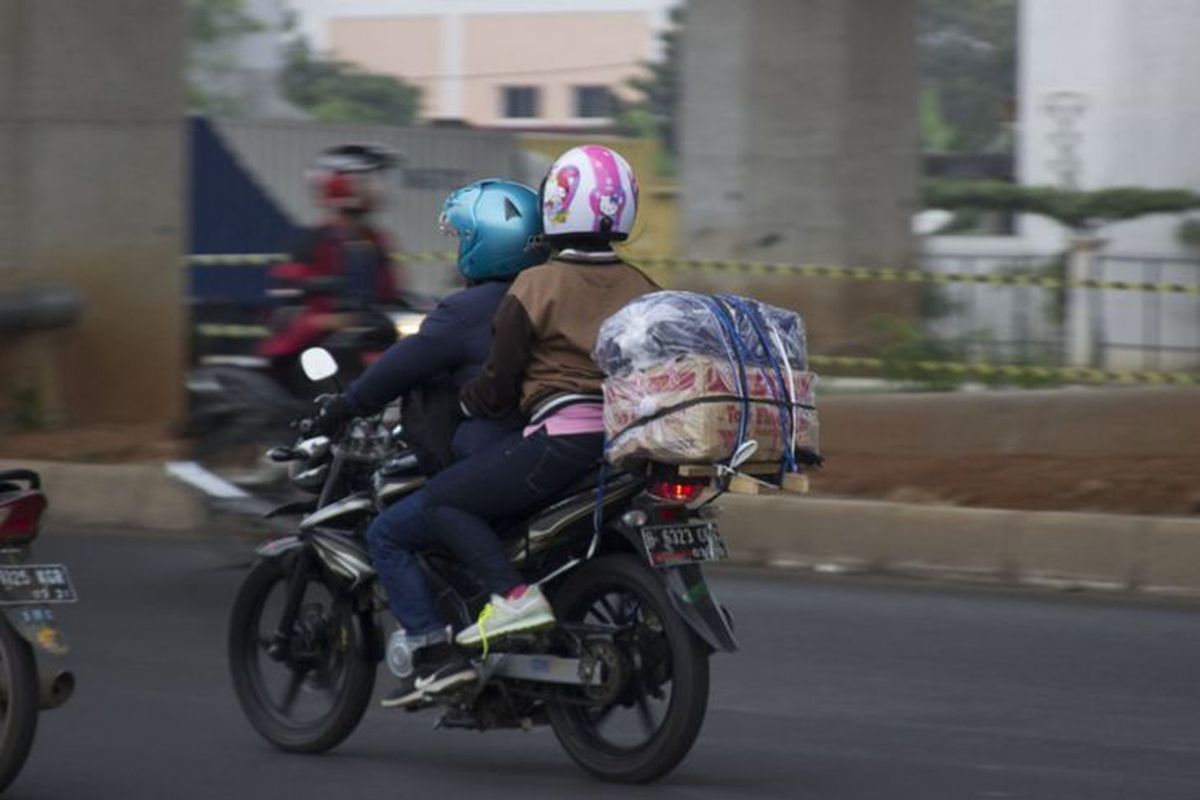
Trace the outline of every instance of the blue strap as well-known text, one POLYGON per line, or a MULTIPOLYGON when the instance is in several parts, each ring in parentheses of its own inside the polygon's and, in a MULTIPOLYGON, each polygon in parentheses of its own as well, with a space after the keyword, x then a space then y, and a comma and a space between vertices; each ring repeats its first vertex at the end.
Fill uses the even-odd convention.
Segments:
POLYGON ((745 370, 746 352, 728 310, 718 298, 706 295, 705 299, 730 345, 731 365, 738 381, 741 410, 736 443, 731 458, 747 439, 749 425, 750 405, 749 388, 745 370))
POLYGON ((779 410, 784 445, 780 471, 796 471, 796 465, 791 446, 793 419, 793 407, 791 394, 780 364, 782 353, 778 354, 763 329, 764 322, 758 308, 744 298, 733 295, 722 295, 722 299, 741 311, 750 323, 775 374, 778 384, 771 380, 768 373, 768 386, 779 410))

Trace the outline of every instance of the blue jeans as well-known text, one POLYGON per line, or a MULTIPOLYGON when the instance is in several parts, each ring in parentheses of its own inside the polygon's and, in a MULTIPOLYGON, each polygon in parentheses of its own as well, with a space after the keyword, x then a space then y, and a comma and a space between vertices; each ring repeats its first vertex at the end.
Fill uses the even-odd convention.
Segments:
POLYGON ((503 595, 522 582, 489 521, 531 512, 584 477, 599 463, 604 439, 600 433, 553 437, 540 432, 526 438, 517 430, 484 449, 436 474, 424 488, 390 507, 372 522, 367 534, 372 559, 388 597, 391 610, 408 634, 416 636, 441 630, 445 625, 415 554, 439 541, 471 569, 489 593, 503 595))

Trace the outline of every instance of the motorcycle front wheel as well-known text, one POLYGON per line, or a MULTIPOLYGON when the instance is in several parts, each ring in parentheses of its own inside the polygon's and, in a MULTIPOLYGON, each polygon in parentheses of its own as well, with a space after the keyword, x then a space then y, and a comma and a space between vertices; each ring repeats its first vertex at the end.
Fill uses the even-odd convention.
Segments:
POLYGON ((700 730, 707 708, 709 684, 708 650, 674 610, 661 581, 644 563, 629 555, 607 555, 588 563, 572 575, 555 594, 554 605, 559 623, 577 630, 587 654, 600 663, 604 677, 600 685, 547 702, 547 710, 554 732, 567 753, 588 772, 604 780, 627 783, 653 782, 674 769, 690 750, 700 730))
POLYGON ((40 705, 39 688, 36 664, 31 646, 14 629, 7 619, 0 618, 0 718, 0 792, 9 786, 20 772, 29 754, 36 730, 40 705))
POLYGON ((228 643, 231 673, 239 703, 252 726, 273 745, 287 752, 320 753, 336 747, 353 732, 368 707, 374 686, 376 663, 370 655, 366 632, 356 617, 352 601, 336 579, 322 574, 311 552, 300 549, 287 558, 263 559, 252 568, 237 595, 231 616, 228 643), (295 603, 294 621, 286 630, 282 624, 289 603, 295 603))

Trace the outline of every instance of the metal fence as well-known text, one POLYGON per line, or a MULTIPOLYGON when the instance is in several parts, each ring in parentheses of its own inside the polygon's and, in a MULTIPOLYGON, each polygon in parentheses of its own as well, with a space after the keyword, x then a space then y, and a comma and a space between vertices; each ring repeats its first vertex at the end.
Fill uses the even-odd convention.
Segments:
POLYGON ((1099 254, 1085 260, 1082 274, 1071 274, 1067 253, 1012 254, 996 255, 937 253, 924 256, 921 264, 928 271, 966 276, 1023 276, 1048 282, 1077 280, 1096 281, 1110 288, 1089 288, 1040 284, 958 282, 926 287, 923 304, 925 332, 957 360, 967 362, 1089 367, 1118 371, 1184 371, 1200 369, 1200 294, 1194 291, 1126 290, 1110 287, 1121 282, 1167 286, 1200 287, 1200 260, 1192 259, 1099 254), (1072 356, 1068 340, 1069 316, 1083 312, 1091 355, 1084 364, 1072 356))

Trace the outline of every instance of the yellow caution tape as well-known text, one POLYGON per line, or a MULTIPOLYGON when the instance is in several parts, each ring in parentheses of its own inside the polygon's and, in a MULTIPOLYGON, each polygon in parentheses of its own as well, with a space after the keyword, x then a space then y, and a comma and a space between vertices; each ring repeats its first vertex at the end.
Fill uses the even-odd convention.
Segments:
MULTIPOLYGON (((1161 283, 1113 280, 1064 280, 1025 273, 997 274, 944 273, 913 269, 850 267, 725 260, 701 260, 642 257, 629 259, 641 268, 673 271, 694 270, 753 275, 769 275, 847 280, 927 284, 966 284, 1026 287, 1050 289, 1073 288, 1179 294, 1200 294, 1200 284, 1161 283)), ((258 266, 284 261, 288 257, 283 254, 247 254, 243 255, 194 255, 186 257, 185 263, 194 266, 258 266)), ((455 253, 442 251, 422 251, 409 253, 395 253, 392 258, 399 262, 431 262, 454 263, 455 253)))
MULTIPOLYGON (((189 255, 184 258, 185 265, 192 266, 227 267, 253 267, 285 262, 290 258, 286 253, 268 254, 221 254, 189 255)), ((418 252, 392 253, 392 259, 398 262, 412 261, 417 262, 437 262, 454 263, 458 257, 455 253, 443 251, 420 251, 418 252)))
MULTIPOLYGON (((828 356, 814 355, 809 358, 810 365, 819 370, 859 370, 878 373, 889 367, 931 374, 948 374, 966 377, 1005 377, 1014 379, 1028 377, 1067 383, 1186 385, 1200 385, 1200 374, 1147 371, 1120 371, 1085 368, 927 361, 907 362, 886 362, 879 358, 828 356)), ((196 334, 204 338, 262 339, 269 335, 270 331, 266 326, 210 323, 202 323, 195 327, 196 334)))
MULTIPOLYGON (((964 376, 993 377, 997 376, 1014 378, 1031 377, 1070 383, 1113 383, 1179 385, 1200 385, 1200 374, 1150 371, 1122 371, 1087 368, 989 364, 934 361, 887 362, 885 366, 934 374, 950 374, 964 376)), ((814 367, 821 370, 833 368, 876 372, 884 370, 885 362, 877 358, 825 356, 810 356, 809 363, 814 367)))
POLYGON ((194 330, 200 336, 206 338, 264 338, 270 334, 270 329, 262 325, 251 325, 208 323, 202 323, 195 326, 194 330))
POLYGON ((1020 286, 1052 289, 1065 288, 1076 288, 1184 294, 1200 294, 1200 284, 1161 283, 1109 280, 1064 280, 1025 273, 994 274, 945 273, 913 269, 842 267, 823 265, 799 265, 782 263, 717 260, 695 260, 656 258, 640 258, 635 260, 638 266, 649 269, 676 270, 702 270, 749 275, 780 275, 862 281, 944 284, 962 283, 1001 286, 1020 286))

